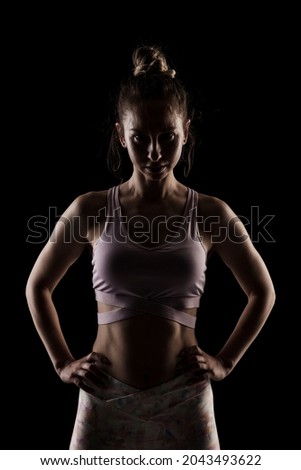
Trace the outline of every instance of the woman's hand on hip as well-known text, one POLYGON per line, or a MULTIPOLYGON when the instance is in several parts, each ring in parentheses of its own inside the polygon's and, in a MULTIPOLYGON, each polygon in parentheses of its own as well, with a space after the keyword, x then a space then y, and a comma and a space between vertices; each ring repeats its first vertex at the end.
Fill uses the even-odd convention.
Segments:
POLYGON ((89 354, 79 359, 67 361, 58 371, 58 374, 62 381, 66 383, 72 383, 89 393, 96 387, 100 387, 102 385, 104 376, 101 368, 102 364, 110 365, 110 362, 107 357, 98 353, 92 352, 89 354))
POLYGON ((177 358, 177 371, 179 374, 183 374, 187 372, 191 372, 197 375, 206 375, 210 379, 215 381, 219 381, 223 379, 228 375, 230 371, 224 365, 222 361, 218 358, 210 355, 205 352, 195 345, 195 346, 188 347, 181 350, 177 358))

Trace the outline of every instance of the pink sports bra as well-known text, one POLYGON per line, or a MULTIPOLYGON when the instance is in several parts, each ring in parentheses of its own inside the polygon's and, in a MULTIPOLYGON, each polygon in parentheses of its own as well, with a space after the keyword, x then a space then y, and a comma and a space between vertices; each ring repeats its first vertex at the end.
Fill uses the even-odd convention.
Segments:
POLYGON ((198 307, 205 283, 206 259, 206 253, 198 235, 197 222, 197 206, 198 196, 196 191, 187 187, 187 199, 184 212, 181 218, 177 217, 177 223, 173 225, 173 230, 168 233, 163 244, 153 243, 150 248, 131 240, 126 219, 122 214, 119 198, 119 186, 114 186, 107 191, 106 217, 105 226, 102 234, 94 245, 92 262, 93 268, 93 286, 97 301, 114 306, 114 310, 98 313, 98 324, 107 324, 144 314, 154 315, 177 322, 193 329, 197 320, 194 316, 180 310, 198 307))

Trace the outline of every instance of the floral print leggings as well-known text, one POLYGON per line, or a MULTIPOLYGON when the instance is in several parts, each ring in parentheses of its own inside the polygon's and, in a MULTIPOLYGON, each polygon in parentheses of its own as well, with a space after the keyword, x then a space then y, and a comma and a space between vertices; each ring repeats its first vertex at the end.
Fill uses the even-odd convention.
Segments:
POLYGON ((216 428, 213 404, 213 397, 210 380, 203 376, 196 379, 191 373, 186 373, 152 388, 141 390, 126 384, 104 373, 105 383, 94 396, 80 389, 77 413, 70 446, 70 450, 127 449, 131 450, 162 449, 219 449, 219 441, 216 428))

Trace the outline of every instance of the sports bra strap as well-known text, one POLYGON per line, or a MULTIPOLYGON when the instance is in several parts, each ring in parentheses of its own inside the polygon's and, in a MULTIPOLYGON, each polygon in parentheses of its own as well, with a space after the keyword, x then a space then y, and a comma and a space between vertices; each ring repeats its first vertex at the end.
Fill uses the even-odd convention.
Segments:
POLYGON ((114 295, 101 292, 102 302, 118 307, 110 311, 98 313, 98 324, 107 324, 147 313, 174 321, 190 328, 195 328, 196 317, 187 313, 164 304, 132 296, 122 296, 123 300, 117 302, 123 304, 122 306, 118 305, 114 301, 114 295))

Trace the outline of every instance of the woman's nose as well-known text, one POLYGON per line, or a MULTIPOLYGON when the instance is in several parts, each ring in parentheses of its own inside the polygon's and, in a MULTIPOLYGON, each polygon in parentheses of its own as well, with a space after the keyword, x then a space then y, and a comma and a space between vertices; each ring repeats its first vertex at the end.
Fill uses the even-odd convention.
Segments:
POLYGON ((161 148, 158 142, 151 142, 148 156, 151 161, 158 161, 161 157, 161 148))

